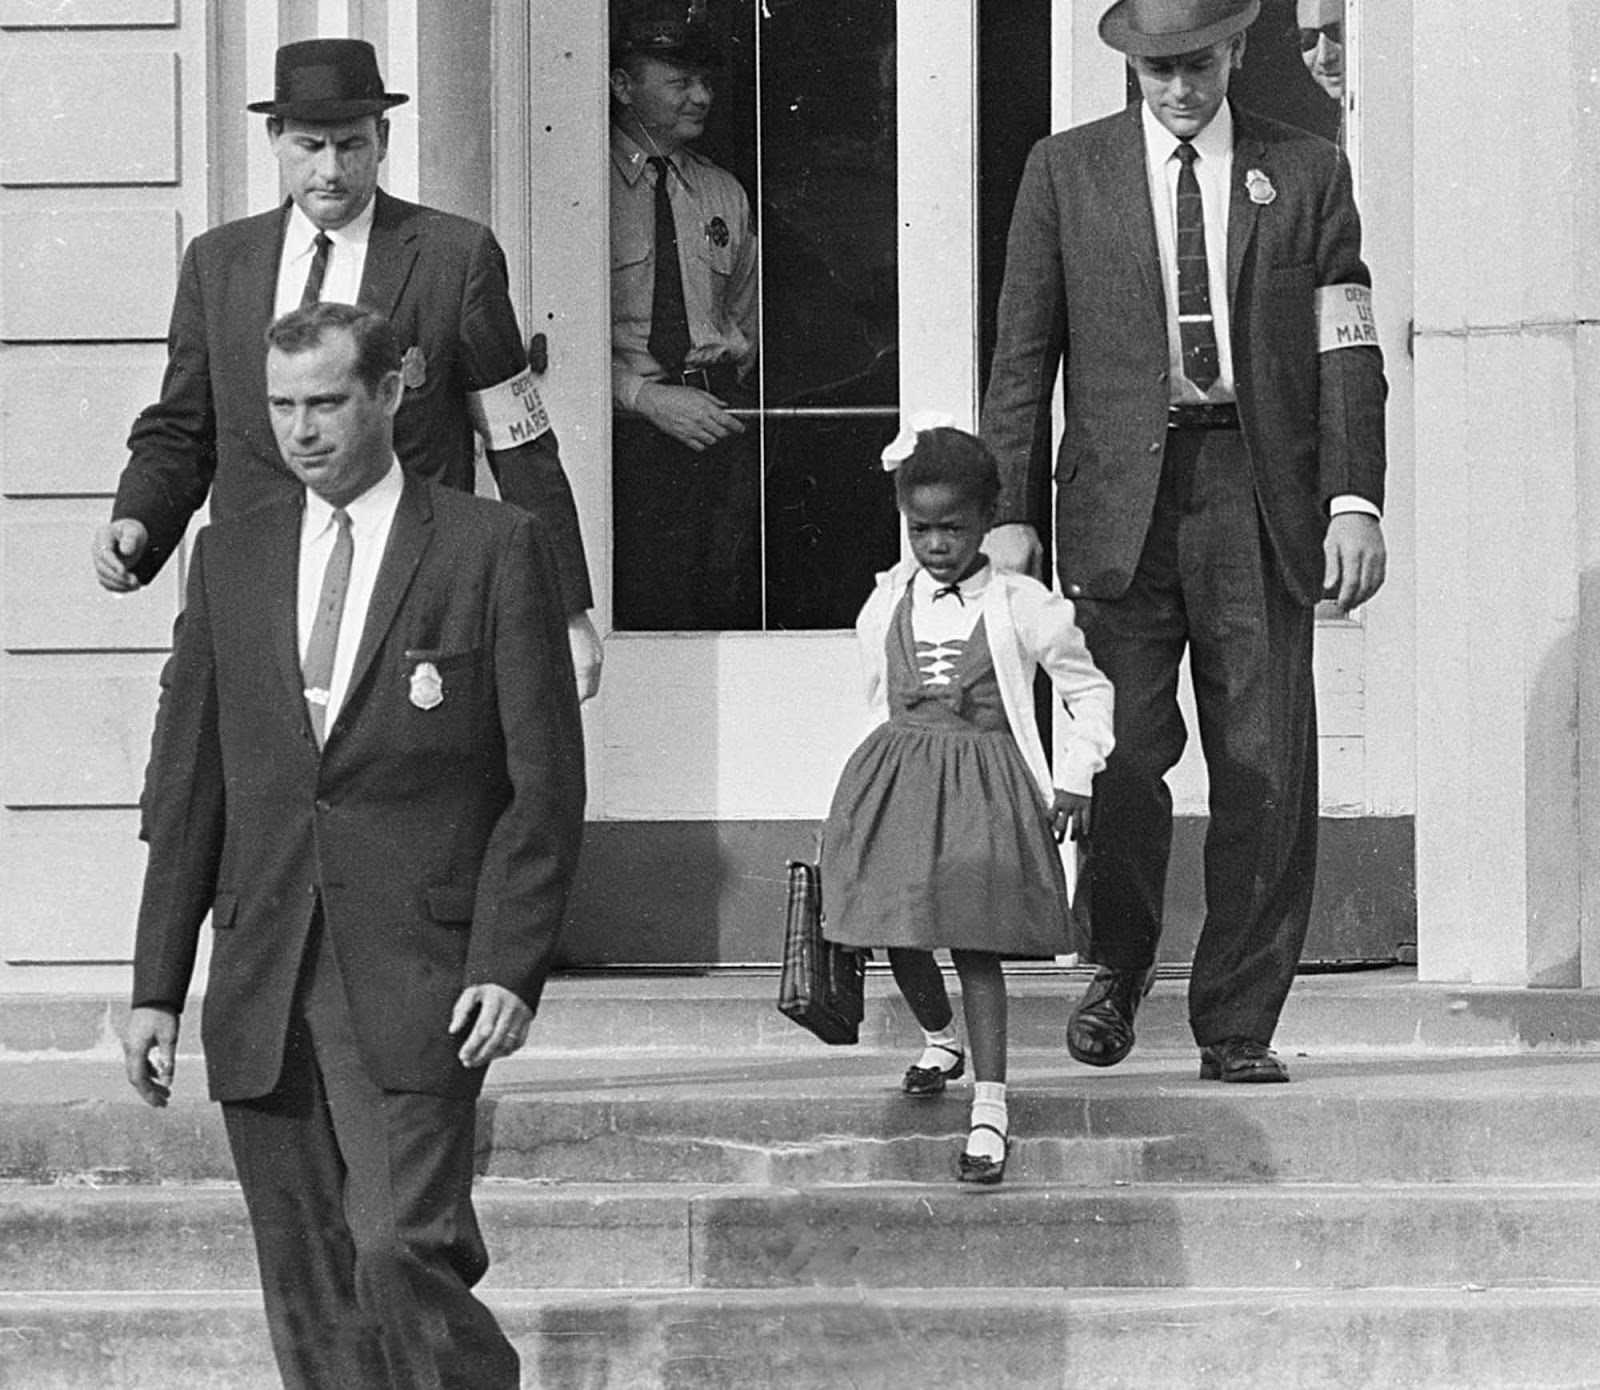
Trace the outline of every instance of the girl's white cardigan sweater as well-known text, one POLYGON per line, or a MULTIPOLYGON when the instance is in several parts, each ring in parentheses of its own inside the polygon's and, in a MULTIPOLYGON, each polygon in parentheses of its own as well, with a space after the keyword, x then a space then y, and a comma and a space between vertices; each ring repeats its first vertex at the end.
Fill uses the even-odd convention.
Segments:
MULTIPOLYGON (((1094 666, 1076 622, 1073 604, 1028 576, 993 570, 982 597, 984 623, 1008 723, 1047 808, 1052 803, 1055 788, 1090 796, 1093 776, 1102 769, 1113 744, 1113 691, 1110 681, 1094 666), (1071 720, 1053 776, 1046 759, 1034 713, 1032 684, 1035 667, 1044 667, 1071 720)), ((887 721, 886 643, 895 608, 921 566, 910 558, 878 576, 877 585, 858 616, 856 627, 864 669, 870 730, 887 721)))

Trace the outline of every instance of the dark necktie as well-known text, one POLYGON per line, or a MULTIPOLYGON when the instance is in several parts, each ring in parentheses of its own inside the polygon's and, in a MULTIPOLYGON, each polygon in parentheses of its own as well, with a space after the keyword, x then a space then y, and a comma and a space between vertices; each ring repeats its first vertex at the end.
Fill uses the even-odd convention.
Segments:
POLYGON ((691 345, 675 221, 670 200, 670 179, 674 171, 670 161, 662 155, 647 160, 655 171, 654 213, 655 233, 655 260, 651 323, 647 346, 650 355, 669 373, 680 373, 691 345))
POLYGON ((314 240, 314 252, 300 302, 301 307, 319 302, 328 264, 332 242, 324 232, 318 232, 314 240))
POLYGON ((351 520, 346 510, 337 507, 332 514, 338 530, 323 576, 318 604, 303 663, 304 692, 312 725, 319 747, 325 742, 327 712, 338 639, 350 576, 353 554, 353 540, 351 520))
POLYGON ((1181 165, 1177 188, 1177 227, 1178 311, 1184 375, 1201 391, 1207 391, 1219 375, 1219 358, 1211 304, 1202 194, 1193 167, 1198 155, 1190 143, 1180 142, 1177 152, 1181 165))
POLYGON ((953 596, 957 598, 958 604, 964 608, 964 598, 959 581, 941 587, 935 588, 932 594, 932 603, 946 596, 953 596))

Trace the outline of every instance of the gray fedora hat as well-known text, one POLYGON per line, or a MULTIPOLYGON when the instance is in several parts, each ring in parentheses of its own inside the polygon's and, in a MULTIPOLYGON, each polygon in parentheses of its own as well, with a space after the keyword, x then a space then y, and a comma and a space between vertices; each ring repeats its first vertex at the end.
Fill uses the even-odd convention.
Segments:
POLYGON ((1099 21, 1099 35, 1106 44, 1128 55, 1139 57, 1173 57, 1211 47, 1246 29, 1259 16, 1260 0, 1117 0, 1099 21))
POLYGON ((386 92, 372 44, 356 39, 317 39, 285 44, 276 51, 274 100, 249 103, 248 110, 273 116, 320 122, 349 120, 378 113, 409 100, 406 94, 386 92))

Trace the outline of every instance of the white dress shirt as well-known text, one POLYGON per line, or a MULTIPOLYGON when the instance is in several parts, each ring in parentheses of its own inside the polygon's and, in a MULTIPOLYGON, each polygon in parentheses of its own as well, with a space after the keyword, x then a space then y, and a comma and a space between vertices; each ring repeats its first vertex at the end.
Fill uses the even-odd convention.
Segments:
MULTIPOLYGON (((336 647, 324 727, 331 731, 347 691, 378 571, 402 491, 403 476, 397 459, 382 479, 344 508, 351 518, 352 564, 336 647)), ((300 540, 297 604, 299 654, 303 666, 320 596, 323 578, 338 530, 330 504, 307 488, 300 540)))
MULTIPOLYGON (((376 203, 375 196, 349 224, 326 233, 332 243, 319 301, 355 304, 359 295, 376 203)), ((314 252, 314 241, 319 230, 296 204, 292 204, 281 250, 274 306, 274 318, 299 307, 314 252)))
MULTIPOLYGON (((1233 168, 1234 123, 1229 103, 1224 100, 1213 120, 1190 141, 1197 155, 1193 168, 1202 195, 1211 306, 1218 349, 1219 376, 1208 391, 1202 392, 1185 376, 1178 315, 1177 220, 1177 185, 1181 164, 1176 152, 1181 142, 1162 125, 1146 103, 1140 104, 1147 170, 1164 288, 1172 402, 1177 403, 1233 402, 1236 398, 1227 279, 1227 242, 1233 168)), ((1353 511, 1379 517, 1378 507, 1356 495, 1339 495, 1329 501, 1330 516, 1353 511)))
POLYGON ((1179 403, 1226 402, 1236 400, 1227 283, 1228 217, 1232 183, 1234 127, 1230 106, 1224 101, 1212 121, 1189 142, 1197 153, 1194 170, 1202 198, 1211 307, 1218 348, 1219 375, 1208 391, 1202 391, 1184 375, 1182 345, 1178 319, 1177 186, 1182 164, 1176 153, 1181 142, 1162 126, 1146 102, 1141 107, 1147 170, 1164 288, 1169 352, 1171 399, 1179 403))

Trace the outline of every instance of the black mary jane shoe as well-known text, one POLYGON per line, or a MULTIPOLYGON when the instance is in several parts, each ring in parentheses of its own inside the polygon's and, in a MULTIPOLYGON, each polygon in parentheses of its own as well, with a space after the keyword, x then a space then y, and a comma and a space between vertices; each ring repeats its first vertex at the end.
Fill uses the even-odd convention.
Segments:
POLYGON ((933 1097, 943 1093, 949 1081, 960 1078, 964 1074, 965 1060, 964 1050, 942 1044, 930 1044, 956 1058, 953 1066, 948 1069, 922 1067, 914 1064, 907 1069, 902 1082, 903 1094, 916 1097, 933 1097))
POLYGON ((1001 1158, 997 1160, 984 1156, 973 1155, 964 1151, 960 1154, 958 1164, 958 1178, 959 1182, 983 1185, 999 1185, 1003 1179, 1011 1145, 1010 1137, 991 1124, 981 1122, 972 1125, 969 1135, 983 1129, 1001 1138, 1005 1147, 1001 1158))
POLYGON ((1284 1083, 1290 1080, 1287 1067, 1270 1047, 1253 1039, 1231 1038, 1201 1049, 1199 1079, 1248 1084, 1284 1083))
POLYGON ((1067 1023, 1067 1043, 1069 1055, 1081 1063, 1101 1067, 1113 1066, 1126 1058, 1134 1046, 1134 1019, 1139 1006, 1150 991, 1156 976, 1155 968, 1128 970, 1100 967, 1067 1023))

